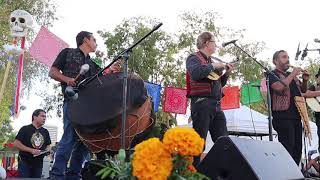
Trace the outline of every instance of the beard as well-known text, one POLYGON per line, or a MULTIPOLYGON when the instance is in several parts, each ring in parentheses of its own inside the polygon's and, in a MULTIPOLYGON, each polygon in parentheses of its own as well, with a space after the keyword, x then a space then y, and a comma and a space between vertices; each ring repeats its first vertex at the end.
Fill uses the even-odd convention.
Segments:
POLYGON ((289 66, 289 62, 285 63, 282 67, 282 68, 284 72, 288 70, 290 67, 289 66))

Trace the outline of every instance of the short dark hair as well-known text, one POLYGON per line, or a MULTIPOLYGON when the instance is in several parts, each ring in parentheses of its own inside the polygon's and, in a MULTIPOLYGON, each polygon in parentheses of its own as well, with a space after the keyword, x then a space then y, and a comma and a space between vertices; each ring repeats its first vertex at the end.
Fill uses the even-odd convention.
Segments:
POLYGON ((84 38, 90 38, 93 34, 93 33, 86 31, 82 31, 78 33, 76 37, 76 39, 77 47, 81 46, 83 43, 84 38))
POLYGON ((41 112, 47 113, 42 109, 37 109, 33 112, 32 117, 32 122, 34 119, 34 117, 38 117, 41 112))
POLYGON ((198 49, 201 49, 205 47, 206 42, 210 41, 211 39, 212 41, 213 35, 209 32, 204 32, 200 34, 197 39, 196 45, 198 49))
POLYGON ((285 52, 287 51, 283 50, 278 50, 280 51, 277 51, 273 54, 273 58, 272 58, 274 65, 275 63, 275 61, 278 57, 280 53, 285 52))

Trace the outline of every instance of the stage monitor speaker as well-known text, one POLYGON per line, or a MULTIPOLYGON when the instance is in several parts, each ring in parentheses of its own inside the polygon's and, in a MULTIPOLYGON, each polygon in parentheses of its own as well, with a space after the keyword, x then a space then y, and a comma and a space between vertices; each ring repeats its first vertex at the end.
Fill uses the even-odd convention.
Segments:
POLYGON ((255 179, 264 180, 273 180, 304 179, 304 178, 299 168, 284 147, 279 142, 263 141, 231 137, 220 137, 197 168, 199 172, 204 174, 213 180, 257 180, 255 179))

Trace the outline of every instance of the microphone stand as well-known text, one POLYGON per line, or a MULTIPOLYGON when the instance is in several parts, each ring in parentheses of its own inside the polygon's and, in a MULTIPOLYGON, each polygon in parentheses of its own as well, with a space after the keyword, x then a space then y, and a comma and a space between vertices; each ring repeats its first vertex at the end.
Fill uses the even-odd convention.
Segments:
POLYGON ((306 51, 318 51, 320 54, 320 49, 306 49, 306 51))
POLYGON ((274 77, 282 84, 287 87, 287 86, 282 80, 266 67, 258 61, 257 60, 257 59, 253 57, 243 49, 234 42, 232 44, 244 53, 260 66, 265 72, 267 87, 267 96, 268 114, 268 118, 269 136, 269 141, 273 141, 272 130, 272 119, 271 102, 270 86, 269 79, 270 75, 274 77))
POLYGON ((97 78, 102 75, 103 71, 108 68, 113 64, 120 59, 124 59, 123 78, 123 90, 122 97, 123 95, 122 102, 122 111, 121 139, 121 148, 125 150, 125 133, 126 117, 127 97, 127 87, 128 67, 128 60, 133 48, 137 46, 139 44, 145 39, 149 36, 155 31, 162 26, 162 22, 157 25, 153 29, 132 45, 128 48, 123 51, 116 56, 111 63, 104 68, 102 69, 96 74, 89 78, 84 80, 78 84, 79 89, 85 88, 86 86, 96 78, 97 78))

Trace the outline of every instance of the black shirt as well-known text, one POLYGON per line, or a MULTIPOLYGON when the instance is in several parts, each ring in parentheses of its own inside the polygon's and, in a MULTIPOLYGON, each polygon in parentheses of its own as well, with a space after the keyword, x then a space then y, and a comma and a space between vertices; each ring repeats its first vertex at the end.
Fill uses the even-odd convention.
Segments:
MULTIPOLYGON (((290 105, 288 109, 289 110, 279 111, 272 111, 272 115, 274 119, 287 119, 291 120, 292 119, 301 120, 301 117, 295 103, 294 97, 297 96, 301 96, 301 94, 296 84, 295 80, 292 80, 289 86, 290 90, 290 95, 291 93, 290 100, 290 105)), ((273 101, 272 98, 274 91, 271 87, 272 84, 278 81, 274 76, 270 75, 269 78, 270 86, 271 102, 273 101)), ((289 72, 285 72, 285 77, 286 77, 290 74, 289 72)), ((277 74, 274 70, 273 72, 277 75, 277 74)))
MULTIPOLYGON (((20 129, 15 139, 19 140, 22 144, 28 147, 36 149, 45 150, 47 146, 51 144, 51 142, 48 130, 42 127, 38 129, 36 129, 31 123, 30 125, 24 126, 20 129)), ((19 158, 32 167, 42 167, 43 163, 43 159, 44 155, 41 155, 34 157, 31 153, 23 151, 19 151, 19 158)))
MULTIPOLYGON (((55 67, 63 72, 61 73, 66 76, 71 78, 75 78, 79 73, 82 65, 87 64, 89 65, 89 70, 84 75, 80 77, 79 82, 84 79, 92 76, 96 74, 101 68, 96 64, 92 61, 89 55, 85 56, 83 52, 82 52, 80 48, 65 48, 60 52, 52 65, 54 67, 55 67)), ((62 82, 61 85, 62 89, 62 93, 64 93, 67 85, 66 83, 62 82)))

